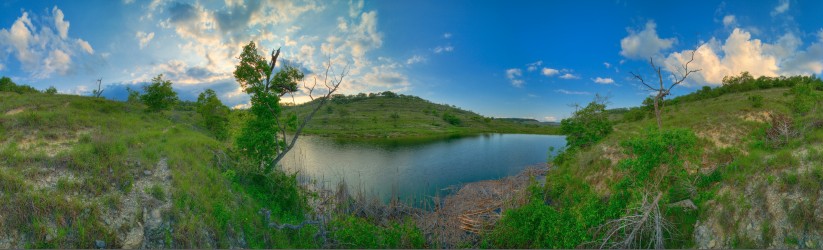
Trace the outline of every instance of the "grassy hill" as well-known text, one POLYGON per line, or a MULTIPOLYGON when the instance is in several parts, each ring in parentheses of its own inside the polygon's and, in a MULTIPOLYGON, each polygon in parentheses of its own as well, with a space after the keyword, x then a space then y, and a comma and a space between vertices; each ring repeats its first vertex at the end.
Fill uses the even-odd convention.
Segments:
MULTIPOLYGON (((808 113, 798 113, 798 97, 790 87, 797 78, 775 78, 764 84, 758 79, 749 79, 743 84, 703 89, 692 94, 667 101, 663 117, 663 127, 667 130, 678 128, 693 131, 697 138, 696 157, 685 159, 681 182, 662 183, 665 217, 671 223, 664 239, 666 247, 685 248, 816 248, 823 246, 823 169, 823 117, 821 101, 823 86, 819 79, 812 78, 814 88, 804 92, 817 97, 808 113), (789 119, 785 142, 777 145, 769 136, 779 124, 774 123, 773 116, 783 115, 789 119), (697 208, 675 207, 674 202, 690 200, 697 208)), ((607 221, 617 218, 629 211, 623 208, 639 207, 651 200, 627 200, 626 181, 631 172, 620 164, 638 154, 627 149, 627 140, 641 137, 657 125, 648 108, 640 107, 619 112, 607 112, 610 119, 617 122, 612 133, 593 146, 572 152, 548 175, 546 188, 533 198, 540 201, 519 209, 509 211, 488 240, 492 246, 513 248, 526 247, 599 247, 602 240, 597 233, 607 221)))
POLYGON ((303 214, 300 206, 282 206, 284 191, 271 184, 239 181, 217 163, 222 153, 227 152, 228 144, 214 139, 198 126, 200 118, 192 111, 180 110, 148 113, 142 104, 133 104, 88 97, 31 93, 0 92, 0 248, 94 248, 99 241, 109 248, 157 248, 246 247, 261 248, 284 247, 316 247, 311 227, 297 231, 280 231, 269 228, 259 213, 263 208, 273 211, 272 220, 291 223, 301 221, 303 214))
MULTIPOLYGON (((415 96, 397 95, 390 92, 378 94, 350 96, 335 95, 322 110, 319 110, 304 131, 307 134, 340 137, 380 138, 395 137, 424 137, 458 135, 484 133, 518 133, 541 134, 559 134, 557 126, 534 123, 519 122, 516 120, 485 117, 470 111, 463 110, 457 107, 433 103, 415 96)), ((314 107, 315 101, 304 104, 286 108, 285 113, 296 113, 303 117, 314 107)))

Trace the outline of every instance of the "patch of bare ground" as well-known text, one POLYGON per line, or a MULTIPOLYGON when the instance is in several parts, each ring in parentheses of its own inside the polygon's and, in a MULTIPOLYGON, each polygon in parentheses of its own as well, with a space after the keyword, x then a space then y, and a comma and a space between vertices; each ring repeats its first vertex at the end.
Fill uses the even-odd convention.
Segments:
POLYGON ((739 118, 746 121, 759 122, 764 123, 769 121, 772 113, 769 111, 759 111, 761 112, 751 111, 753 112, 749 112, 739 115, 738 118, 739 118))
POLYGON ((93 129, 81 129, 76 131, 69 131, 57 134, 49 134, 41 138, 32 133, 26 134, 19 140, 18 149, 31 152, 43 152, 49 157, 54 157, 60 153, 68 151, 78 142, 80 137, 84 135, 89 135, 93 129))
POLYGON ((13 109, 6 112, 5 115, 8 116, 14 115, 22 112, 26 110, 26 107, 19 107, 14 109, 13 109))
POLYGON ((489 231, 500 218, 503 212, 508 209, 519 207, 528 202, 528 192, 527 188, 533 178, 543 184, 549 165, 543 164, 527 168, 517 175, 495 180, 482 181, 465 184, 453 195, 448 196, 440 200, 435 200, 435 208, 433 212, 426 213, 415 218, 416 225, 424 232, 429 244, 447 248, 478 244, 482 233, 489 231))

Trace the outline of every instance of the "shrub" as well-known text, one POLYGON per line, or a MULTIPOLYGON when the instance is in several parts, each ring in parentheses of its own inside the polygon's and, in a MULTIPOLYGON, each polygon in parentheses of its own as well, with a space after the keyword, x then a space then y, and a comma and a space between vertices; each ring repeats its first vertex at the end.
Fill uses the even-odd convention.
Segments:
POLYGON ((152 83, 143 87, 145 94, 141 95, 140 98, 151 110, 156 111, 164 110, 168 109, 178 101, 177 94, 172 88, 172 82, 167 80, 163 80, 163 75, 161 74, 152 79, 152 83))
POLYGON ((598 101, 592 101, 585 108, 575 111, 571 118, 561 120, 561 132, 566 135, 567 144, 569 148, 577 147, 584 148, 589 146, 599 141, 612 132, 612 123, 608 120, 608 116, 605 111, 606 104, 598 101))
POLYGON ((782 146, 788 143, 790 139, 794 138, 798 134, 794 126, 794 122, 792 118, 788 116, 781 114, 774 114, 770 116, 770 120, 771 119, 769 128, 766 129, 766 138, 770 145, 775 148, 782 146))
POLYGON ((456 126, 458 126, 462 124, 462 121, 456 116, 452 114, 448 113, 444 113, 442 117, 444 121, 445 121, 450 124, 456 126))
POLYGON ((45 90, 45 93, 51 95, 53 95, 57 93, 57 91, 55 87, 53 86, 51 86, 45 90))
POLYGON ((228 116, 229 110, 217 97, 214 91, 209 88, 199 95, 196 105, 197 112, 203 117, 205 126, 208 130, 212 132, 216 138, 222 140, 228 138, 228 116))
POLYGON ((748 97, 748 99, 751 104, 753 108, 759 108, 763 106, 763 96, 759 95, 752 95, 748 97))

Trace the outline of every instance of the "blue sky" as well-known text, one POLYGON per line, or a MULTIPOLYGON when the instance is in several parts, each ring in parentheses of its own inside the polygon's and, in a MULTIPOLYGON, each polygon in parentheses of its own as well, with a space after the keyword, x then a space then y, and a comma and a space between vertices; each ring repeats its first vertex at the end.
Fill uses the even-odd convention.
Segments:
MULTIPOLYGON (((102 77, 109 98, 123 98, 126 87, 142 84, 161 72, 173 81, 182 98, 190 99, 206 88, 215 89, 227 105, 240 108, 249 102, 231 75, 242 46, 252 39, 267 50, 283 47, 281 58, 304 69, 310 77, 323 69, 323 63, 330 59, 337 70, 348 64, 351 71, 339 93, 392 91, 419 96, 435 102, 452 104, 490 117, 528 117, 552 122, 571 115, 571 103, 585 104, 597 94, 610 95, 611 107, 637 106, 647 94, 628 72, 652 75, 646 61, 651 57, 668 73, 675 72, 690 52, 697 49, 692 67, 702 69, 674 92, 682 95, 705 85, 719 85, 723 76, 748 71, 757 76, 822 74, 823 68, 823 1, 691 1, 687 4, 677 1, 399 1, 268 1, 246 0, 205 1, 179 0, 20 1, 10 0, 0 4, 0 74, 42 90, 53 85, 62 93, 89 94, 97 79, 102 77)), ((309 98, 298 92, 294 100, 301 103, 309 98)))

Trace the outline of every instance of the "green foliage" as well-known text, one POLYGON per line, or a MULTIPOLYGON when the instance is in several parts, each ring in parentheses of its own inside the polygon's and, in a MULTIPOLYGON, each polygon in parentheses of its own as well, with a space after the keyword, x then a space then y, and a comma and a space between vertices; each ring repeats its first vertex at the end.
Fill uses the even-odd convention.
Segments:
POLYGON ((39 91, 32 87, 27 85, 18 85, 13 82, 10 78, 6 77, 2 77, 1 79, 0 77, 0 92, 15 92, 19 94, 34 93, 40 93, 39 91))
POLYGON ((225 140, 228 136, 228 118, 229 108, 224 105, 217 97, 214 91, 210 89, 207 89, 199 95, 196 104, 196 110, 203 118, 205 126, 214 136, 220 140, 225 140))
POLYGON ((148 106, 150 110, 155 111, 167 110, 171 107, 178 101, 177 94, 172 88, 172 82, 168 80, 164 80, 162 73, 152 79, 152 83, 143 87, 145 93, 139 97, 147 107, 148 106))
MULTIPOLYGON (((282 109, 279 103, 281 96, 287 93, 296 91, 297 82, 301 81, 305 75, 293 67, 285 66, 273 76, 271 75, 272 69, 263 56, 257 53, 257 47, 253 41, 243 47, 243 51, 239 57, 240 61, 233 74, 235 78, 250 96, 252 106, 250 110, 253 117, 246 121, 236 141, 236 145, 240 152, 261 167, 258 171, 268 172, 274 167, 272 162, 285 144, 277 134, 279 130, 277 123, 281 117, 282 109)), ((293 125, 296 121, 296 116, 290 116, 288 121, 282 121, 293 125)))
POLYGON ((452 114, 448 113, 444 113, 442 119, 443 117, 443 120, 454 126, 458 126, 462 124, 462 122, 459 118, 452 114))
POLYGON ((752 95, 748 97, 749 102, 750 102, 752 107, 755 108, 759 108, 763 106, 763 96, 761 95, 752 95))
POLYGON ((642 137, 629 139, 620 143, 628 157, 619 161, 618 166, 629 171, 629 178, 634 185, 644 186, 651 181, 675 181, 671 178, 685 175, 685 170, 682 168, 684 161, 696 155, 697 151, 697 138, 692 131, 685 129, 676 129, 661 131, 654 129, 648 129, 642 137), (665 169, 659 168, 666 165, 665 169))
POLYGON ((161 186, 160 186, 156 184, 149 187, 147 187, 144 191, 156 199, 163 201, 165 200, 166 196, 166 195, 161 186))
POLYGON ((612 132, 612 124, 608 119, 605 110, 606 105, 602 102, 596 100, 591 102, 585 107, 574 112, 571 118, 561 120, 561 132, 566 135, 567 145, 570 148, 585 148, 599 141, 612 132))
POLYGON ((789 93, 794 96, 793 100, 791 101, 789 105, 795 113, 802 115, 808 114, 810 112, 817 109, 818 104, 823 96, 814 89, 818 86, 811 82, 802 82, 794 85, 789 93))
POLYGON ((56 88, 54 86, 50 86, 50 87, 46 89, 44 93, 52 95, 56 94, 57 92, 56 88))
POLYGON ((140 102, 140 94, 138 91, 134 90, 129 87, 127 87, 128 96, 127 101, 129 103, 135 104, 140 102))
POLYGON ((394 222, 390 222, 388 226, 384 227, 374 224, 365 219, 352 216, 343 216, 330 221, 330 227, 332 228, 331 237, 336 242, 337 247, 344 248, 376 249, 380 248, 405 249, 415 249, 424 248, 425 240, 422 233, 414 224, 410 219, 401 224, 394 222))

